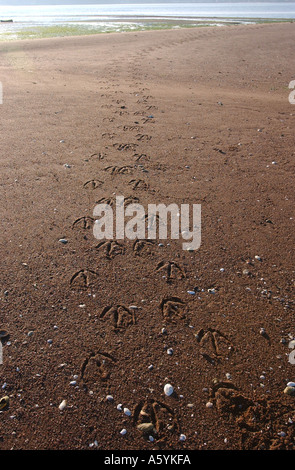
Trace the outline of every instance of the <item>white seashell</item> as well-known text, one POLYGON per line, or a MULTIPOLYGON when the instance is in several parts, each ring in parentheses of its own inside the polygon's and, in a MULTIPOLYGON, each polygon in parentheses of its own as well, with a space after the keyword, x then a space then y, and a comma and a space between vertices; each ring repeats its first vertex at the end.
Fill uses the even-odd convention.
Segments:
POLYGON ((171 384, 166 384, 164 387, 164 392, 166 396, 171 396, 174 392, 174 390, 171 384))
POLYGON ((295 387, 295 382, 288 382, 287 385, 287 387, 295 387))
POLYGON ((74 380, 70 382, 70 385, 74 385, 72 386, 76 385, 77 382, 74 380))
POLYGON ((124 410, 123 410, 125 415, 130 416, 131 416, 131 412, 128 408, 124 408, 124 410))
POLYGON ((60 409, 61 411, 65 409, 67 405, 67 401, 65 400, 64 400, 60 403, 59 407, 59 411, 60 409))
POLYGON ((167 350, 167 354, 170 355, 174 354, 173 353, 173 349, 172 348, 168 348, 167 350))
POLYGON ((122 404, 118 404, 117 406, 117 410, 122 411, 122 404))
POLYGON ((185 441, 186 440, 186 436, 183 434, 181 434, 179 438, 180 441, 185 441))
POLYGON ((106 398, 108 401, 113 401, 113 396, 111 395, 107 395, 106 398))
POLYGON ((126 435, 127 431, 125 428, 121 430, 120 433, 122 436, 125 435, 126 435))

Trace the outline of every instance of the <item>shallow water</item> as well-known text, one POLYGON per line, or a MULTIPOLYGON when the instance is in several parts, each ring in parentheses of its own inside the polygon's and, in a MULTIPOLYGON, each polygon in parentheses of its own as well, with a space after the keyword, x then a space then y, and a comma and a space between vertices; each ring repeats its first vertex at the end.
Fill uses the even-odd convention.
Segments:
POLYGON ((273 21, 278 19, 288 21, 295 18, 295 3, 200 3, 181 3, 163 4, 152 4, 70 5, 49 5, 20 7, 14 6, 0 6, 0 19, 4 20, 13 19, 13 23, 0 23, 0 40, 5 40, 64 36, 141 30, 204 26, 213 25, 221 26, 236 23, 250 23, 264 21, 273 21))

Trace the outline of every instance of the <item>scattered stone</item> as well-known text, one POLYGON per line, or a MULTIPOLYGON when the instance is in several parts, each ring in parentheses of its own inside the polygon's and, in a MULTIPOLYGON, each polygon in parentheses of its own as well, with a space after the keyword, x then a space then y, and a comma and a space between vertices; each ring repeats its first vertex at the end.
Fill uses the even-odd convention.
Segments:
POLYGON ((186 440, 186 436, 183 434, 181 434, 179 438, 179 440, 183 442, 184 441, 186 440))
POLYGON ((70 382, 70 385, 74 385, 73 386, 77 384, 76 380, 74 380, 70 382))
POLYGON ((194 291, 193 291, 190 290, 186 292, 191 295, 195 295, 197 293, 194 291))
POLYGON ((122 405, 123 404, 118 404, 117 406, 117 410, 122 411, 123 410, 122 405))
POLYGON ((106 398, 106 400, 111 402, 112 400, 113 402, 113 396, 111 395, 107 395, 106 398))
POLYGON ((167 354, 169 355, 173 355, 173 349, 172 348, 168 348, 167 350, 167 354))
POLYGON ((121 430, 120 433, 122 436, 125 435, 126 435, 127 431, 125 428, 121 430))
POLYGON ((68 242, 68 240, 66 239, 59 239, 59 242, 63 244, 67 244, 68 242))
POLYGON ((170 384, 166 384, 164 387, 164 392, 166 396, 170 396, 174 393, 174 389, 172 385, 170 384))
POLYGON ((262 261, 262 258, 260 256, 256 255, 255 254, 255 259, 259 261, 262 261))
POLYGON ((261 335, 263 336, 266 335, 266 331, 265 328, 260 328, 260 332, 259 330, 260 334, 261 335))
POLYGON ((207 402, 206 405, 207 408, 212 408, 213 407, 213 403, 211 402, 207 402))
POLYGON ((35 333, 33 331, 29 331, 27 335, 29 337, 30 337, 35 333))

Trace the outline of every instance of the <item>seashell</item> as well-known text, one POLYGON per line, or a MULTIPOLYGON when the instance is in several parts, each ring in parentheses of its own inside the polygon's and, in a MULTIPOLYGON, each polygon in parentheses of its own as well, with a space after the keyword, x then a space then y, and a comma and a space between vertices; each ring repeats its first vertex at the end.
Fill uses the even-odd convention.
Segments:
POLYGON ((287 385, 287 387, 295 387, 295 382, 288 382, 287 385))
POLYGON ((153 423, 142 423, 138 425, 137 428, 144 433, 150 433, 155 431, 155 429, 153 423))
POLYGON ((0 399, 0 410, 2 410, 6 409, 9 405, 9 397, 7 396, 5 396, 0 399))
POLYGON ((3 339, 5 339, 9 337, 9 333, 5 330, 0 330, 0 340, 3 339))
POLYGON ((164 392, 166 396, 171 396, 174 392, 173 386, 170 384, 166 384, 164 387, 164 392))
POLYGON ((60 409, 61 411, 65 409, 67 405, 67 401, 65 400, 64 400, 60 403, 59 407, 59 411, 60 409))
POLYGON ((128 408, 124 408, 124 410, 123 410, 125 415, 130 416, 131 416, 131 412, 128 408))

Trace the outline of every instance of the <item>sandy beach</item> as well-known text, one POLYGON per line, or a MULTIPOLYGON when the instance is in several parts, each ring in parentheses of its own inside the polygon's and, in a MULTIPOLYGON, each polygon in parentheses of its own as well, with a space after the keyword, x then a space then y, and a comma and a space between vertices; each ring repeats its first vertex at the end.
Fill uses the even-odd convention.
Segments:
POLYGON ((0 107, 1 143, 1 319, 3 363, 0 367, 2 394, 9 404, 0 411, 0 449, 103 450, 294 450, 295 396, 284 392, 289 382, 295 382, 295 364, 289 361, 294 337, 294 127, 295 105, 290 104, 288 84, 294 76, 294 23, 230 26, 98 35, 1 43, 0 79, 3 86, 3 103, 0 107), (116 240, 101 244, 93 235, 93 209, 98 202, 114 203, 116 195, 123 195, 127 201, 143 204, 202 204, 202 240, 199 250, 183 251, 181 240, 116 240), (171 384, 175 392, 170 396, 164 395, 164 384, 171 384))

